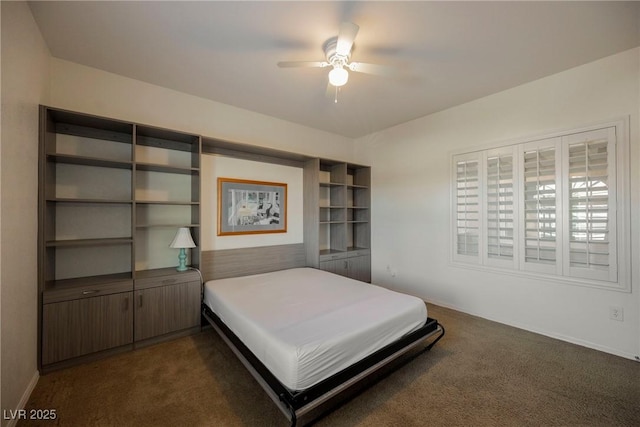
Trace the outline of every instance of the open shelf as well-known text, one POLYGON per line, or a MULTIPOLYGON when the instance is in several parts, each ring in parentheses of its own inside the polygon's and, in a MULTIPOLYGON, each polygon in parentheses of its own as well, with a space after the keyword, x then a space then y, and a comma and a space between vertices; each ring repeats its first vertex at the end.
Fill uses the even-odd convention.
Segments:
POLYGON ((133 162, 129 161, 122 161, 93 157, 64 154, 47 154, 47 161, 58 163, 92 166, 109 168, 132 169, 133 167, 133 162))
POLYGON ((57 280, 50 280, 45 283, 45 288, 48 290, 54 290, 79 288, 83 288, 102 285, 110 283, 121 282, 128 282, 132 281, 132 274, 129 270, 129 272, 114 273, 94 276, 86 276, 78 278, 74 278, 57 280))
MULTIPOLYGON (((175 274, 178 250, 169 247, 179 227, 188 227, 196 244, 200 243, 200 170, 201 138, 195 135, 41 106, 40 118, 38 270, 38 299, 42 315, 39 327, 40 345, 39 368, 49 368, 51 364, 71 361, 94 352, 129 345, 134 341, 134 310, 138 316, 141 307, 133 307, 134 281, 157 274, 175 274), (101 341, 100 347, 86 346, 94 340, 101 341), (66 319, 74 318, 72 326, 66 319), (115 342, 111 339, 118 330, 115 342)), ((190 283, 191 300, 197 303, 191 313, 196 327, 199 317, 199 286, 190 283)), ((197 247, 188 251, 189 263, 198 267, 201 250, 197 247)), ((176 311, 184 309, 179 300, 167 300, 176 311)))
POLYGON ((370 168, 345 162, 321 159, 313 159, 306 162, 304 168, 305 208, 305 241, 308 241, 307 264, 316 267, 339 274, 365 281, 370 281, 370 168))
POLYGON ((158 172, 178 174, 191 175, 199 175, 199 169, 190 167, 182 167, 170 166, 161 164, 145 163, 141 163, 139 162, 135 164, 137 170, 145 171, 158 172))
POLYGON ((62 240, 46 241, 46 247, 69 247, 92 246, 101 246, 116 245, 132 243, 133 239, 130 237, 125 237, 121 238, 112 238, 90 239, 76 239, 62 240))

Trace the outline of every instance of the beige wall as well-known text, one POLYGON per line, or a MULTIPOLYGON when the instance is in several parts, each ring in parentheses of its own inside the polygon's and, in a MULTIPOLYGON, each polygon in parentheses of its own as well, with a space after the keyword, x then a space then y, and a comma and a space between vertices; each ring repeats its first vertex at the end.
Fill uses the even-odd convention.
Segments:
MULTIPOLYGON (((25 2, 1 2, 2 36, 2 143, 0 153, 1 200, 0 211, 0 304, 1 326, 0 345, 2 410, 18 408, 37 380, 36 361, 37 333, 36 321, 37 149, 37 103, 47 105, 310 155, 373 165, 373 280, 470 313, 627 356, 640 353, 640 299, 638 289, 638 262, 634 267, 633 293, 610 292, 471 271, 450 267, 447 256, 449 241, 449 158, 450 150, 596 122, 626 115, 631 116, 633 254, 640 249, 638 234, 639 211, 637 188, 640 178, 638 123, 640 87, 638 50, 630 51, 356 140, 355 154, 352 140, 263 115, 50 57, 25 2), (624 306, 625 322, 612 322, 607 319, 608 305, 624 306), (394 278, 387 274, 387 264, 399 273, 394 278), (409 206, 413 209, 399 210, 397 206, 409 206)), ((211 247, 218 247, 210 227, 211 247)), ((240 245, 256 246, 254 240, 240 245)))
POLYGON ((321 157, 333 158, 352 162, 353 152, 352 139, 313 129, 282 120, 128 78, 58 59, 51 58, 51 106, 199 134, 209 137, 267 147, 321 157))
MULTIPOLYGON (((26 2, 1 2, 2 105, 1 156, 1 187, 0 226, 1 247, 0 258, 1 326, 1 407, 6 410, 15 409, 22 405, 37 380, 37 226, 38 105, 46 98, 49 54, 26 2)), ((7 424, 7 420, 2 419, 2 425, 7 424)))
POLYGON ((639 224, 640 144, 639 137, 640 49, 634 49, 410 122, 357 140, 356 155, 359 161, 372 165, 372 249, 373 281, 419 296, 442 305, 526 329, 631 358, 640 354, 640 283, 638 275, 639 224), (625 202, 631 206, 632 274, 632 293, 604 290, 454 267, 450 263, 450 157, 453 150, 459 150, 607 121, 625 116, 630 118, 631 174, 631 198, 625 202), (609 306, 621 306, 624 310, 624 323, 609 319, 609 306), (387 267, 398 272, 395 277, 390 275, 387 267))

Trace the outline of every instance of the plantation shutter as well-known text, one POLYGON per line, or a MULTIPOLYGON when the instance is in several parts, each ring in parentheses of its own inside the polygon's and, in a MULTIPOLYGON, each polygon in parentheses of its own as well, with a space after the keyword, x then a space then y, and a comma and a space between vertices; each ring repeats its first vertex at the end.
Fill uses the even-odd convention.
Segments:
POLYGON ((455 238, 456 244, 454 254, 454 259, 473 259, 479 262, 481 212, 480 173, 480 164, 479 155, 470 155, 458 156, 454 159, 455 171, 455 209, 455 238))
POLYGON ((552 273, 561 273, 562 264, 559 262, 561 257, 560 244, 558 237, 559 220, 558 222, 560 196, 559 177, 560 166, 559 157, 559 137, 525 144, 522 148, 522 165, 523 223, 523 237, 521 245, 521 265, 524 270, 552 273))
POLYGON ((616 242, 615 220, 616 216, 616 208, 615 138, 615 127, 571 135, 563 138, 565 167, 568 172, 568 188, 565 198, 565 208, 567 212, 565 246, 568 252, 565 256, 565 275, 617 282, 616 242))
POLYGON ((504 149, 488 151, 486 158, 486 177, 485 181, 486 195, 486 264, 514 268, 514 255, 516 251, 514 245, 514 233, 517 228, 516 221, 517 217, 516 190, 514 183, 516 177, 514 148, 508 147, 504 149))
POLYGON ((451 155, 451 182, 450 251, 452 261, 475 265, 488 271, 522 272, 526 277, 557 278, 561 282, 608 289, 630 290, 630 264, 631 242, 630 236, 629 155, 627 124, 621 121, 555 133, 547 138, 498 145, 485 149, 451 155))

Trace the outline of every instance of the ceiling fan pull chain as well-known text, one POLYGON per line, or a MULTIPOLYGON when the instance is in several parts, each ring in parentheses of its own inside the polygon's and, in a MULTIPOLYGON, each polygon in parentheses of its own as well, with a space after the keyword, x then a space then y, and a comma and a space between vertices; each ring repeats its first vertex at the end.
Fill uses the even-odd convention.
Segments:
POLYGON ((338 93, 339 87, 336 86, 335 89, 335 96, 334 103, 336 103, 337 105, 338 99, 338 93))

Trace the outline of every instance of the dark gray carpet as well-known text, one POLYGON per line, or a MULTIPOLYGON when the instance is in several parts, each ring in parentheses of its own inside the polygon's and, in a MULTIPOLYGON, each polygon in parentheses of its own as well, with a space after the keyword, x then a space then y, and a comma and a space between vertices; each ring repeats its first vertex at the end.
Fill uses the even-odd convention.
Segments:
MULTIPOLYGON (((419 356, 316 422, 319 426, 640 426, 640 363, 563 342, 436 306, 429 306, 429 315, 437 319, 447 328, 447 334, 432 350, 419 356)), ((105 426, 284 426, 288 424, 284 416, 213 330, 209 329, 200 334, 42 376, 28 403, 27 409, 56 409, 58 417, 54 422, 21 422, 17 425, 105 426)))

